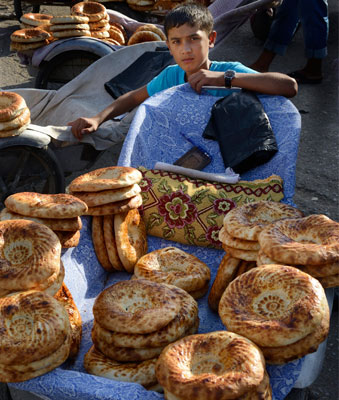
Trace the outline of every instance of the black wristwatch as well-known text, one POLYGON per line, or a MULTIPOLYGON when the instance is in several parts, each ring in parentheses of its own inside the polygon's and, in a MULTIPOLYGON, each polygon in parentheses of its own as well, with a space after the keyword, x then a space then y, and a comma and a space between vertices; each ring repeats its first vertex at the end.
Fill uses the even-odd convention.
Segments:
POLYGON ((227 88, 231 88, 232 86, 232 81, 235 76, 235 71, 233 70, 228 70, 225 72, 224 73, 225 87, 227 88))

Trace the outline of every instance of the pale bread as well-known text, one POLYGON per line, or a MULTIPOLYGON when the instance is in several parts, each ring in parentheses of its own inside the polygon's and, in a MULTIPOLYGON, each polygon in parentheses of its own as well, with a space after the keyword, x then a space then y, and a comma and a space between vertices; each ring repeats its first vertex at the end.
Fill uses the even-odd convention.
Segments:
POLYGON ((89 22, 89 18, 85 16, 71 15, 64 15, 62 16, 53 16, 50 21, 50 24, 88 24, 89 22))
POLYGON ((23 219, 30 220, 35 222, 40 223, 46 226, 54 231, 74 231, 82 229, 82 222, 80 217, 77 217, 65 219, 57 219, 43 218, 24 216, 8 210, 5 206, 0 213, 0 221, 18 219, 23 219))
POLYGON ((283 264, 292 265, 320 265, 339 262, 339 223, 323 215, 314 214, 303 218, 285 220, 279 221, 264 230, 259 237, 260 246, 265 254, 283 264))
POLYGON ((91 34, 90 30, 71 29, 70 30, 66 30, 53 32, 53 36, 56 38, 72 37, 87 36, 91 36, 91 34))
POLYGON ((264 378, 265 370, 265 361, 260 349, 248 339, 232 332, 224 331, 218 331, 188 336, 168 345, 160 355, 156 364, 156 374, 158 381, 162 387, 182 399, 217 399, 222 392, 223 398, 239 398, 248 391, 260 385, 264 378), (236 366, 236 374, 233 368, 229 366, 236 366))
POLYGON ((253 269, 239 276, 230 283, 221 297, 219 305, 219 315, 224 325, 231 331, 247 337, 260 346, 269 347, 287 346, 305 337, 319 327, 328 307, 324 290, 317 280, 293 267, 278 265, 265 265, 253 269))
POLYGON ((80 216, 87 211, 87 207, 85 203, 74 196, 67 194, 59 193, 61 194, 43 194, 32 192, 19 192, 21 193, 16 193, 6 198, 5 205, 9 210, 17 213, 23 215, 42 218, 60 219, 73 218, 80 216))
POLYGON ((142 178, 142 175, 140 171, 132 167, 128 167, 112 166, 113 167, 100 168, 82 175, 74 179, 69 186, 70 192, 95 192, 126 187, 133 185, 140 182, 142 178))
POLYGON ((126 187, 114 189, 100 191, 100 192, 71 192, 72 194, 86 203, 88 207, 95 207, 124 200, 129 199, 136 196, 141 192, 141 187, 137 184, 133 184, 133 185, 126 187))
POLYGON ((113 380, 127 382, 132 382, 147 386, 157 383, 154 370, 157 358, 156 358, 138 363, 121 363, 105 356, 93 346, 89 350, 85 355, 84 360, 84 366, 87 372, 93 375, 101 376, 102 377, 113 380))
POLYGON ((79 244, 80 238, 80 232, 79 230, 73 231, 54 231, 59 238, 62 248, 68 248, 75 247, 79 244))
POLYGON ((257 251, 261 248, 258 241, 251 241, 243 239, 236 238, 230 235, 225 228, 223 226, 219 232, 219 240, 224 244, 230 247, 244 250, 257 251))
POLYGON ((59 273, 60 265, 61 246, 59 240, 52 230, 41 224, 25 220, 0 221, 0 258, 2 267, 0 271, 0 286, 1 290, 15 291, 28 290, 46 282, 52 276, 59 273))
POLYGON ((100 206, 92 207, 88 207, 88 211, 83 215, 101 216, 128 212, 129 210, 137 208, 142 205, 142 198, 139 193, 138 195, 134 196, 129 199, 124 200, 106 204, 100 206))
POLYGON ((223 221, 223 225, 229 234, 234 237, 242 239, 256 241, 263 228, 272 223, 281 219, 288 218, 298 218, 303 216, 303 213, 294 207, 283 203, 268 201, 262 201, 260 202, 254 202, 241 205, 229 211, 225 216, 223 221))
POLYGON ((196 257, 176 247, 167 247, 150 252, 139 258, 134 268, 134 274, 136 278, 147 279, 161 283, 166 283, 177 286, 189 292, 199 290, 208 285, 210 278, 210 270, 208 266, 196 257))
POLYGON ((20 115, 9 121, 4 122, 0 122, 0 131, 5 131, 20 128, 23 126, 27 126, 31 121, 30 116, 30 111, 28 107, 26 107, 20 115))
POLYGON ((16 136, 20 135, 20 133, 24 132, 27 128, 29 125, 28 123, 27 125, 23 125, 22 127, 10 130, 2 131, 0 131, 0 138, 16 136))
POLYGON ((256 261, 257 259, 258 251, 256 250, 244 250, 236 248, 231 247, 224 244, 222 244, 223 249, 234 258, 236 258, 247 261, 256 261))
POLYGON ((103 217, 103 228, 104 242, 109 260, 114 270, 125 271, 124 267, 120 260, 116 243, 114 229, 114 215, 107 215, 103 217))
POLYGON ((164 285, 145 280, 131 280, 118 282, 101 292, 95 301, 93 308, 94 319, 102 326, 106 329, 124 333, 149 333, 160 329, 169 323, 178 314, 180 307, 180 300, 176 298, 173 290, 164 285))
POLYGON ((38 290, 43 291, 47 294, 53 296, 59 291, 62 286, 65 276, 65 269, 62 260, 60 260, 60 266, 59 273, 52 276, 41 284, 33 288, 34 290, 38 290))
POLYGON ((119 347, 128 347, 135 348, 156 347, 163 346, 180 338, 193 326, 199 322, 198 313, 198 303, 185 291, 177 287, 170 285, 165 285, 173 291, 176 297, 180 302, 180 308, 173 320, 163 327, 153 332, 144 334, 122 333, 106 329, 95 319, 93 326, 92 334, 96 339, 98 341, 104 341, 109 345, 113 345, 119 347))
POLYGON ((50 26, 50 30, 51 32, 69 30, 73 29, 82 30, 90 30, 90 28, 88 24, 78 24, 74 23, 76 24, 55 24, 50 26))
POLYGON ((69 318, 71 331, 71 344, 69 357, 73 358, 77 355, 79 351, 82 333, 82 321, 80 313, 75 303, 72 295, 64 282, 59 290, 53 297, 60 302, 64 307, 67 312, 69 318))
POLYGON ((109 259, 105 243, 103 229, 103 217, 99 216, 94 216, 92 219, 92 240, 94 248, 95 253, 100 264, 104 269, 110 272, 115 270, 112 265, 109 259))
POLYGON ((127 272, 133 273, 135 264, 147 251, 147 236, 145 224, 138 210, 139 209, 132 209, 126 213, 116 214, 114 216, 114 228, 116 244, 120 260, 122 264, 127 272))

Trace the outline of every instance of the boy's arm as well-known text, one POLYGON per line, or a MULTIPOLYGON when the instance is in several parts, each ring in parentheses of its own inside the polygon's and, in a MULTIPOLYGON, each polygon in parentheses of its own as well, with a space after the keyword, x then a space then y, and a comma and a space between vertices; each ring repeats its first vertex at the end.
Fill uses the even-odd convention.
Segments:
POLYGON ((117 99, 107 107, 96 115, 88 118, 82 117, 66 124, 72 127, 72 132, 75 137, 80 140, 84 134, 89 134, 97 130, 100 125, 107 120, 112 119, 116 117, 129 111, 139 105, 149 97, 146 86, 140 88, 129 92, 124 94, 117 99))
MULTIPOLYGON (((298 86, 296 81, 287 75, 275 72, 257 73, 240 73, 236 72, 235 76, 232 80, 232 86, 265 94, 275 95, 279 95, 287 97, 292 97, 296 95, 298 91, 298 86)), ((224 87, 225 83, 224 78, 224 72, 204 70, 201 70, 189 76, 188 81, 193 89, 200 93, 202 86, 217 86, 224 87)))

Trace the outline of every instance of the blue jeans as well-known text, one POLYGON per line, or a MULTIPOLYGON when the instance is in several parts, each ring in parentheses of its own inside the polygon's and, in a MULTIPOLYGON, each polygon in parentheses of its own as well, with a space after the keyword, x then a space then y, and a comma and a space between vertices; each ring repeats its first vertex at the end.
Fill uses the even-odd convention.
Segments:
POLYGON ((277 13, 271 26, 268 38, 265 43, 264 48, 280 55, 284 55, 288 45, 291 41, 300 21, 303 28, 305 51, 306 58, 324 58, 327 54, 327 43, 329 23, 328 16, 328 7, 327 0, 283 0, 282 4, 277 9, 277 13))

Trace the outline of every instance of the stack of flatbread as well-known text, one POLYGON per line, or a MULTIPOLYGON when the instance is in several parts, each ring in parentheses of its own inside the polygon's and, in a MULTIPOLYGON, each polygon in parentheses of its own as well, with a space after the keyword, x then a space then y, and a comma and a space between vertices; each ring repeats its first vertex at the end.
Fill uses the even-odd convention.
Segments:
POLYGON ((27 28, 14 31, 11 35, 10 40, 11 38, 10 49, 12 51, 22 52, 34 50, 50 43, 52 37, 48 31, 41 29, 41 27, 33 27, 31 28, 27 28))
POLYGON ((137 208, 142 205, 141 189, 138 184, 142 178, 142 174, 137 169, 130 167, 113 166, 95 170, 75 178, 68 187, 68 192, 85 202, 89 210, 84 214, 93 216, 92 229, 92 235, 95 252, 101 265, 108 271, 125 270, 132 273, 136 261, 147 252, 147 240, 145 224, 137 208))
POLYGON ((318 215, 314 214, 303 218, 278 221, 264 229, 259 236, 260 249, 257 261, 257 265, 270 264, 281 264, 293 266, 298 268, 319 280, 324 288, 335 287, 339 285, 339 224, 324 215, 318 215))
POLYGON ((31 122, 30 116, 30 111, 26 104, 24 98, 17 93, 4 91, 0 91, 0 138, 7 137, 16 136, 23 132, 31 122))
POLYGON ((127 44, 130 45, 150 41, 165 41, 166 37, 162 30, 153 24, 145 24, 136 29, 136 30, 131 36, 129 39, 127 44))
POLYGON ((49 31, 49 26, 52 15, 47 14, 35 13, 27 13, 22 15, 20 19, 21 23, 21 28, 25 29, 26 28, 32 28, 39 27, 44 30, 49 31))
POLYGON ((65 16, 55 16, 51 18, 50 23, 50 31, 55 39, 61 39, 71 37, 87 36, 91 36, 89 24, 88 25, 89 20, 87 17, 83 16, 63 15, 65 16))
POLYGON ((92 333, 93 346, 85 356, 84 365, 89 373, 115 380, 135 382, 153 390, 157 382, 154 369, 157 358, 166 345, 182 337, 196 332, 199 324, 197 303, 187 292, 175 286, 157 283, 146 280, 130 280, 116 283, 102 292, 95 301, 93 309, 94 321, 92 333))
POLYGON ((126 45, 128 40, 127 32, 126 31, 124 27, 124 26, 119 23, 113 22, 109 22, 109 38, 105 39, 107 41, 113 44, 118 45, 126 45))
POLYGON ((45 226, 32 221, 24 220, 9 220, 0 222, 0 298, 11 293, 29 290, 36 290, 43 291, 53 296, 61 287, 65 274, 64 267, 60 259, 61 253, 61 247, 59 239, 52 230, 45 226))
POLYGON ((267 362, 271 364, 283 364, 302 357, 317 350, 319 344, 326 339, 329 329, 329 309, 327 299, 323 288, 318 280, 294 267, 274 264, 254 268, 239 276, 230 283, 221 297, 219 305, 219 314, 222 321, 228 330, 248 338, 258 345, 262 351, 267 362))
POLYGON ((208 266, 196 257, 177 248, 173 247, 168 247, 153 251, 141 257, 137 262, 134 268, 134 274, 131 279, 146 279, 160 283, 165 283, 177 286, 185 290, 195 299, 203 297, 208 290, 210 278, 210 270, 208 266))
POLYGON ((26 219, 41 223, 52 229, 59 239, 63 248, 74 247, 78 245, 80 238, 80 232, 82 225, 80 216, 87 212, 87 207, 85 203, 72 195, 66 194, 43 194, 32 192, 22 192, 13 194, 6 198, 5 203, 6 208, 3 209, 0 214, 0 220, 26 219))
POLYGON ((209 306, 215 311, 217 311, 220 298, 229 283, 238 276, 257 266, 257 259, 260 249, 260 245, 258 239, 261 232, 265 227, 278 220, 289 218, 299 218, 303 216, 303 213, 294 207, 282 203, 266 201, 245 204, 237 207, 229 211, 224 218, 223 225, 219 233, 219 239, 222 243, 223 248, 227 253, 223 258, 220 264, 208 298, 209 306))
POLYGON ((69 357, 71 342, 71 332, 69 318, 65 309, 56 299, 46 293, 37 291, 25 291, 27 292, 16 293, 0 299, 0 382, 21 382, 45 374, 62 364, 69 357))

